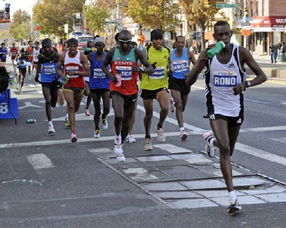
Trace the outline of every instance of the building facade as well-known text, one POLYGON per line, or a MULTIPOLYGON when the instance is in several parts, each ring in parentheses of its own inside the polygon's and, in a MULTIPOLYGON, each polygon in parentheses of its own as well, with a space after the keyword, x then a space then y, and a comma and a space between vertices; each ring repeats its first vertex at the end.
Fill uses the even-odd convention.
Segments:
POLYGON ((286 42, 286 35, 285 31, 286 25, 286 0, 247 0, 248 15, 252 18, 250 25, 252 33, 249 38, 249 44, 248 42, 249 49, 256 53, 261 54, 269 54, 269 46, 272 44, 277 44, 280 42, 286 42))

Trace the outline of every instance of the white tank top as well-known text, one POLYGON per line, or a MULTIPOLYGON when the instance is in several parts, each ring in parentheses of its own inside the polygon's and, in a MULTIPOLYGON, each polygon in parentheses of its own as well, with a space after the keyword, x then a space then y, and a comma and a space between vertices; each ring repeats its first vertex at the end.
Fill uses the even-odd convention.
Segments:
MULTIPOLYGON (((80 60, 80 51, 78 51, 75 57, 71 58, 68 54, 68 52, 66 52, 64 61, 65 71, 76 71, 74 72, 82 71, 83 67, 83 66, 80 60)), ((77 78, 79 76, 77 75, 73 75, 69 77, 73 78, 77 78)))
POLYGON ((33 52, 33 60, 34 62, 38 62, 38 56, 40 52, 40 47, 37 51, 34 47, 33 52))
POLYGON ((246 77, 246 72, 241 69, 239 58, 239 45, 233 44, 232 56, 228 63, 224 64, 219 62, 216 56, 210 61, 209 70, 205 71, 206 81, 206 94, 208 110, 208 114, 220 114, 226 116, 235 117, 239 116, 240 112, 243 108, 243 95, 234 95, 233 91, 233 87, 240 83, 245 81, 246 77))

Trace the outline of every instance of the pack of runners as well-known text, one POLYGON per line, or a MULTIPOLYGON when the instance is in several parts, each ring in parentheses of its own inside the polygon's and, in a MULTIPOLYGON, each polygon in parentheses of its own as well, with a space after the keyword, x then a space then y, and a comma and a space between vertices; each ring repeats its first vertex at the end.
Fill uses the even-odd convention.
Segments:
MULTIPOLYGON (((229 213, 233 214, 241 209, 233 188, 232 171, 230 157, 233 153, 235 145, 244 116, 243 99, 243 91, 247 88, 263 83, 267 78, 248 50, 229 41, 232 35, 229 24, 223 21, 219 21, 214 26, 214 39, 224 42, 225 48, 210 59, 207 54, 208 49, 204 50, 196 61, 193 53, 186 49, 186 41, 184 36, 176 36, 175 47, 172 51, 163 45, 163 31, 159 29, 151 30, 151 45, 141 51, 132 40, 130 31, 124 30, 115 35, 116 45, 107 52, 105 48, 105 39, 98 37, 88 44, 83 54, 78 49, 78 41, 74 38, 67 40, 63 45, 63 52, 60 54, 53 48, 49 39, 43 39, 41 49, 37 43, 34 49, 21 50, 19 58, 14 45, 10 50, 12 60, 32 62, 36 69, 35 81, 41 83, 43 93, 46 103, 46 111, 48 122, 48 134, 55 134, 55 130, 52 120, 52 107, 55 107, 58 100, 64 98, 67 105, 67 125, 71 130, 71 143, 77 142, 76 127, 76 113, 79 109, 84 94, 88 96, 84 114, 91 115, 88 108, 91 100, 94 105, 94 137, 98 139, 101 135, 101 128, 108 129, 108 115, 110 111, 110 99, 114 113, 114 124, 115 134, 113 150, 118 161, 126 161, 123 146, 125 141, 131 143, 136 142, 131 133, 135 120, 135 114, 138 97, 142 96, 145 113, 143 123, 145 132, 144 151, 153 151, 150 126, 153 118, 153 100, 157 101, 160 107, 159 118, 156 124, 157 142, 166 142, 164 123, 168 115, 169 109, 175 113, 181 140, 187 140, 188 133, 184 127, 184 120, 183 115, 187 102, 191 87, 195 82, 202 70, 206 67, 205 75, 207 116, 212 130, 202 134, 206 144, 205 150, 211 158, 219 151, 221 169, 229 194, 230 200, 229 213), (257 76, 251 81, 247 81, 244 65, 246 63, 257 76)), ((26 67, 21 68, 19 63, 19 69, 23 79, 19 82, 22 87, 26 72, 26 67)))

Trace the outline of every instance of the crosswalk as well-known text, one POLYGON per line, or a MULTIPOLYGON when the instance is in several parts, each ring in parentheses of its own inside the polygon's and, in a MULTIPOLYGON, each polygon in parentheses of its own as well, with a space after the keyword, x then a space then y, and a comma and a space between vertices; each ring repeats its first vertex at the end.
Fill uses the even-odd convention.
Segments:
MULTIPOLYGON (((149 194, 172 208, 192 208, 211 207, 226 206, 228 203, 228 196, 217 159, 208 157, 205 153, 196 153, 184 147, 165 143, 167 144, 154 144, 155 153, 138 154, 134 153, 127 153, 127 159, 125 163, 117 162, 111 148, 104 147, 100 148, 91 148, 80 152, 92 155, 92 159, 98 160, 109 168, 116 170, 117 173, 149 194)), ((286 202, 286 186, 256 174, 234 164, 234 185, 237 191, 241 204, 264 204, 274 202, 286 202)), ((16 165, 29 166, 38 173, 39 179, 51 170, 55 172, 60 171, 62 167, 56 167, 58 156, 53 156, 53 153, 43 153, 33 153, 22 156, 21 163, 16 165)), ((2 184, 9 184, 19 182, 32 184, 36 181, 31 178, 22 179, 18 178, 2 180, 2 184)), ((90 170, 91 174, 94 171, 90 170)))

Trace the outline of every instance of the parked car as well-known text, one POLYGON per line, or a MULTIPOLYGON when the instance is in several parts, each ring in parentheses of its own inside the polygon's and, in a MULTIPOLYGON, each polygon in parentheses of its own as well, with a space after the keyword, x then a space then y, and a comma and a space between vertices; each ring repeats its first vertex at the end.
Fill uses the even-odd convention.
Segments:
POLYGON ((80 50, 84 50, 86 48, 87 44, 88 41, 92 41, 94 40, 93 36, 80 36, 76 39, 78 39, 78 49, 80 50))

